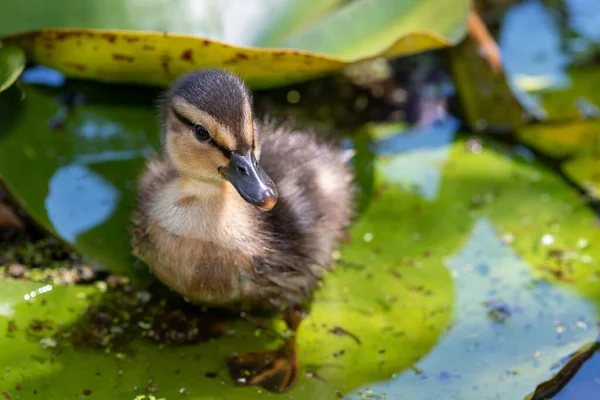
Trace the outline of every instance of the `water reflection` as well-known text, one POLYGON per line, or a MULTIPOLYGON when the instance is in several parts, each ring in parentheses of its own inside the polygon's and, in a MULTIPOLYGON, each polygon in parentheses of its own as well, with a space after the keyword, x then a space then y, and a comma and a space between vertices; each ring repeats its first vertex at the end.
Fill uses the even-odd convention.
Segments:
POLYGON ((526 1, 510 8, 505 17, 499 37, 499 45, 504 61, 504 67, 507 74, 521 90, 538 90, 548 88, 561 88, 569 85, 570 80, 565 70, 572 59, 561 46, 561 34, 557 25, 549 12, 540 1, 526 1))
POLYGON ((451 147, 447 145, 452 143, 459 125, 458 120, 452 118, 423 127, 405 131, 382 138, 375 143, 375 152, 384 157, 385 161, 381 163, 380 170, 386 180, 404 186, 409 190, 419 193, 424 199, 431 201, 436 200, 441 181, 442 173, 441 169, 443 164, 448 158, 451 147))
POLYGON ((120 197, 119 190, 113 186, 110 182, 100 175, 93 172, 87 166, 80 164, 71 164, 56 171, 50 180, 48 194, 45 200, 45 205, 49 219, 58 235, 71 243, 75 243, 77 236, 103 223, 111 216, 120 197))
POLYGON ((94 115, 82 115, 83 122, 78 127, 78 133, 84 138, 89 140, 96 139, 108 139, 118 135, 124 131, 123 127, 119 124, 105 119, 100 121, 94 121, 94 115))
POLYGON ((59 87, 63 86, 66 81, 66 76, 56 70, 47 67, 41 66, 36 66, 25 69, 18 79, 22 82, 30 84, 38 84, 55 87, 59 87))
POLYGON ((457 312, 454 325, 434 349, 412 369, 388 381, 368 386, 376 393, 385 393, 387 398, 418 399, 463 399, 467 398, 498 399, 517 399, 525 397, 538 383, 551 377, 551 367, 557 359, 576 350, 583 344, 595 339, 596 333, 594 329, 595 309, 568 289, 551 285, 544 281, 535 281, 530 272, 530 267, 510 248, 503 244, 496 231, 487 219, 480 219, 476 224, 468 241, 457 254, 445 261, 455 280, 457 312))
POLYGON ((600 15, 600 3, 596 0, 565 0, 565 5, 568 11, 570 28, 583 37, 588 40, 598 42, 600 41, 600 25, 597 17, 600 15))

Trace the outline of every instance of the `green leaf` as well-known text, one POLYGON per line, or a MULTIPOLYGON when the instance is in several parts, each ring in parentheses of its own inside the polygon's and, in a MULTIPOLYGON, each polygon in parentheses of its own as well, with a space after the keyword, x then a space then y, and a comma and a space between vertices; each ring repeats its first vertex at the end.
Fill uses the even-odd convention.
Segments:
POLYGON ((583 67, 569 69, 569 80, 571 84, 567 87, 544 91, 539 93, 545 107, 549 112, 551 123, 526 127, 517 133, 520 140, 539 151, 558 160, 561 168, 569 178, 588 193, 593 199, 600 199, 600 158, 600 114, 598 106, 600 102, 600 73, 594 69, 583 67))
MULTIPOLYGON (((362 166, 360 183, 373 179, 372 196, 351 230, 352 242, 342 248, 337 268, 329 274, 298 334, 301 369, 300 380, 288 395, 300 399, 331 399, 338 393, 367 397, 385 392, 388 399, 401 392, 406 398, 481 397, 504 396, 522 398, 544 380, 553 364, 581 345, 594 339, 599 302, 597 282, 600 237, 594 213, 580 203, 578 197, 559 177, 534 163, 525 163, 495 147, 493 142, 481 142, 482 151, 467 151, 473 144, 456 137, 452 123, 417 131, 399 131, 396 125, 367 127, 368 136, 353 137, 357 164, 362 166), (337 326, 361 339, 332 334, 337 326)), ((233 352, 274 348, 279 343, 263 330, 259 336, 247 321, 232 319, 226 322, 235 333, 207 343, 171 347, 142 338, 133 340, 130 352, 106 353, 103 349, 72 347, 69 339, 58 336, 56 347, 42 348, 40 341, 58 331, 81 328, 85 306, 105 301, 107 294, 88 286, 58 287, 25 301, 25 296, 45 285, 8 280, 0 281, 0 326, 19 328, 0 338, 0 364, 9 368, 0 374, 0 385, 10 396, 28 400, 36 397, 78 399, 87 390, 99 398, 131 398, 143 394, 176 399, 183 388, 189 399, 248 399, 265 397, 257 388, 237 388, 227 376, 223 358, 233 352), (43 335, 32 335, 27 328, 35 318, 52 320, 54 328, 43 335), (205 377, 206 372, 218 374, 216 378, 205 377)), ((0 172, 9 171, 1 161, 11 152, 19 167, 28 161, 26 153, 16 151, 15 142, 28 143, 35 155, 54 150, 53 158, 63 157, 62 166, 69 166, 75 157, 72 149, 123 155, 123 147, 144 148, 127 132, 121 141, 111 141, 106 119, 146 138, 146 120, 127 120, 132 113, 150 110, 150 105, 125 96, 128 90, 111 87, 106 93, 100 85, 76 86, 72 90, 90 95, 90 103, 72 111, 73 130, 53 132, 36 125, 44 132, 16 129, 3 130, 0 172), (108 144, 97 149, 100 139, 87 126, 95 126, 108 144), (55 140, 64 145, 45 149, 55 140), (92 121, 84 125, 79 118, 92 121)), ((40 156, 40 166, 46 173, 20 168, 7 179, 18 198, 44 212, 43 200, 48 191, 47 180, 61 167, 40 156), (40 187, 41 199, 26 189, 31 186, 40 187)), ((142 159, 121 161, 107 158, 79 179, 83 185, 100 175, 117 188, 122 200, 131 197, 130 180, 142 159), (118 174, 108 167, 110 163, 119 164, 118 174)), ((113 247, 95 253, 99 259, 111 260, 125 248, 126 234, 101 223, 80 235, 87 239, 110 236, 113 247)), ((26 98, 22 112, 27 112, 27 101, 45 104, 40 110, 53 109, 48 99, 56 94, 47 88, 23 85, 26 98)), ((116 214, 108 218, 112 224, 126 227, 127 218, 116 214)), ((74 245, 82 248, 82 242, 78 235, 74 245)), ((150 295, 163 296, 156 288, 150 295)), ((272 328, 281 331, 280 320, 272 328)), ((74 195, 69 204, 78 204, 74 195)))
POLYGON ((4 91, 16 81, 23 70, 26 62, 24 52, 18 47, 10 45, 6 46, 3 46, 0 40, 0 92, 4 91))
MULTIPOLYGON (((421 260, 427 241, 416 245, 410 240, 399 245, 398 238, 422 229, 420 219, 400 225, 395 223, 420 201, 418 195, 395 187, 385 188, 387 179, 377 177, 374 184, 380 200, 369 203, 352 233, 353 245, 343 249, 338 267, 327 276, 327 283, 318 294, 308 319, 301 324, 298 340, 302 370, 299 381, 288 395, 298 398, 325 399, 335 398, 337 392, 346 393, 362 384, 387 378, 410 365, 429 351, 448 325, 451 314, 452 295, 450 277, 439 257, 421 260), (423 264, 424 268, 413 267, 411 259, 423 264), (337 327, 352 335, 339 335, 337 327)), ((8 126, 2 126, 0 168, 11 190, 38 220, 90 256, 104 263, 114 271, 127 272, 131 265, 126 233, 134 179, 143 162, 143 149, 156 146, 157 136, 150 97, 143 91, 79 83, 71 87, 76 94, 85 93, 86 103, 75 108, 64 123, 64 130, 52 131, 46 122, 60 110, 55 89, 24 84, 25 101, 20 105, 11 99, 15 91, 6 92, 0 98, 20 107, 21 115, 8 126), (33 163, 38 167, 24 176, 22 166, 33 163), (109 213, 92 214, 110 205, 109 213), (26 129, 11 127, 30 121, 26 129), (28 118, 33 109, 38 118, 28 118), (54 204, 52 196, 59 196, 54 204), (99 215, 105 219, 90 218, 99 215)), ((278 342, 266 334, 255 336, 255 327, 246 322, 233 320, 229 327, 236 333, 211 343, 175 348, 140 339, 132 343, 133 354, 125 353, 125 357, 95 349, 70 348, 68 339, 57 341, 58 351, 40 349, 40 337, 30 338, 23 329, 10 336, 0 335, 0 348, 11 347, 14 351, 0 353, 0 364, 11 368, 0 376, 0 387, 10 388, 9 395, 16 396, 14 386, 21 385, 20 398, 32 399, 34 391, 49 398, 80 398, 85 389, 100 398, 135 397, 151 384, 156 385, 155 397, 178 397, 183 387, 192 399, 243 399, 265 397, 255 388, 238 388, 230 381, 224 368, 225 357, 236 351, 253 351, 276 346, 278 342), (203 376, 208 372, 218 373, 216 380, 203 376)), ((0 328, 13 318, 20 329, 29 325, 33 319, 51 319, 56 327, 81 326, 82 310, 93 298, 82 299, 78 292, 95 292, 92 288, 56 287, 45 295, 37 295, 32 306, 24 296, 38 289, 40 284, 0 280, 0 328)), ((356 140, 357 165, 367 165, 374 159, 363 137, 356 140)), ((448 235, 444 241, 451 249, 460 236, 448 235)), ((371 168, 363 182, 373 177, 371 168)))
POLYGON ((70 77, 86 78, 104 81, 165 85, 187 70, 219 66, 238 72, 254 88, 270 87, 301 81, 340 70, 349 64, 375 56, 396 57, 455 44, 463 37, 469 4, 469 0, 451 0, 441 4, 434 0, 357 0, 350 2, 340 0, 280 1, 254 0, 242 6, 233 1, 224 2, 181 0, 166 2, 155 0, 150 2, 86 0, 74 6, 69 2, 51 5, 43 0, 36 0, 21 4, 8 5, 0 17, 0 36, 23 47, 31 60, 59 70, 70 77), (36 9, 36 16, 31 16, 30 9, 36 9))

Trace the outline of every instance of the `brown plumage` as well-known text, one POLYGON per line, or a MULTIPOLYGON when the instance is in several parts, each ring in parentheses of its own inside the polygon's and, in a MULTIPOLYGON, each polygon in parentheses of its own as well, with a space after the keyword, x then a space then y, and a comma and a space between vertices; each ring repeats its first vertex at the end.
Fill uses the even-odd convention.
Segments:
MULTIPOLYGON (((272 123, 259 124, 254 121, 251 96, 242 81, 235 76, 220 70, 205 70, 188 74, 176 82, 162 101, 161 116, 163 160, 151 159, 139 183, 137 208, 133 216, 132 245, 134 254, 145 262, 161 281, 194 303, 244 310, 253 308, 272 309, 286 306, 291 310, 297 309, 310 299, 323 272, 330 267, 332 255, 350 221, 352 210, 351 170, 346 166, 347 158, 337 147, 318 139, 315 135, 272 123)), ((256 383, 274 390, 285 390, 298 374, 293 365, 273 385, 273 372, 256 371, 256 383)), ((230 359, 230 372, 236 374, 230 359)))

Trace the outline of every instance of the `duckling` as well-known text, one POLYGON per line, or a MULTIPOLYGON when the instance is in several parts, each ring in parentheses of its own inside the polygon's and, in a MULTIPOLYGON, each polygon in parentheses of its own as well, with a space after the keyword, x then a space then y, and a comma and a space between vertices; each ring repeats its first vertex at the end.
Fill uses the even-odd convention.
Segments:
MULTIPOLYGON (((238 311, 265 310, 282 310, 289 328, 295 333, 323 273, 331 266, 332 252, 338 247, 353 214, 353 174, 347 164, 348 154, 311 133, 297 131, 291 124, 259 123, 254 117, 252 96, 242 80, 232 73, 218 68, 189 72, 177 80, 167 91, 160 103, 161 139, 162 158, 151 158, 139 180, 137 203, 133 218, 131 245, 135 256, 144 261, 158 279, 191 302, 206 306, 227 308, 238 311)), ((275 352, 235 354, 227 359, 228 371, 236 381, 262 386, 269 390, 280 392, 287 390, 298 377, 298 363, 294 336, 275 352)))

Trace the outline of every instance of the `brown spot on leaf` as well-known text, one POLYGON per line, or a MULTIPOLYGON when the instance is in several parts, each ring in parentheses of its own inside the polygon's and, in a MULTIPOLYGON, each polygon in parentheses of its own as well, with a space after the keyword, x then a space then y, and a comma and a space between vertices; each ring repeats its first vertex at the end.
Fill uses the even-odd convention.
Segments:
POLYGON ((146 51, 155 50, 155 46, 146 44, 144 46, 143 44, 142 50, 148 50, 146 51))
POLYGON ((355 340, 357 344, 361 344, 361 342, 359 338, 354 334, 338 326, 336 326, 328 331, 328 332, 336 335, 341 337, 344 336, 348 336, 355 340))
POLYGON ((239 59, 240 60, 247 60, 248 58, 249 57, 245 54, 241 53, 236 53, 235 58, 239 59))
POLYGON ((52 330, 54 325, 52 321, 50 320, 46 320, 34 319, 30 322, 29 327, 30 331, 34 333, 41 333, 46 331, 50 331, 52 330))
POLYGON ((161 66, 165 73, 169 75, 171 74, 170 67, 171 57, 167 55, 163 55, 165 56, 161 56, 161 66))
POLYGON ((11 398, 6 392, 2 392, 2 394, 3 398, 7 400, 11 400, 11 398))
POLYGON ((402 275, 399 271, 395 269, 391 269, 390 272, 395 278, 400 279, 402 278, 402 275))
POLYGON ((85 397, 87 397, 91 395, 92 393, 92 391, 88 389, 84 389, 86 390, 83 390, 82 395, 85 397))
POLYGON ((316 372, 312 371, 307 371, 306 375, 307 377, 319 380, 323 382, 327 382, 326 381, 323 377, 319 376, 316 372))
POLYGON ((213 372, 206 372, 205 375, 207 378, 215 378, 217 377, 217 373, 213 372))
POLYGON ((191 49, 186 49, 181 55, 181 60, 189 62, 193 62, 193 50, 191 49))
POLYGON ((9 320, 8 323, 7 333, 12 333, 18 330, 18 328, 16 322, 13 320, 9 320))
POLYGON ((71 68, 76 70, 82 72, 86 70, 86 68, 84 65, 76 63, 68 62, 67 62, 64 64, 71 68))
POLYGON ((134 43, 140 41, 140 38, 133 36, 129 36, 122 38, 128 43, 134 43))
POLYGON ((135 57, 117 53, 113 53, 112 58, 117 61, 122 61, 126 62, 131 63, 134 61, 134 58, 135 57))
POLYGON ((211 41, 206 39, 203 40, 203 45, 205 46, 209 46, 211 43, 211 41))
POLYGON ((118 37, 114 34, 105 33, 100 36, 105 39, 110 43, 114 43, 118 37))
POLYGON ((560 268, 554 268, 546 266, 541 266, 540 269, 549 273, 556 279, 560 280, 564 282, 573 283, 574 279, 566 274, 564 270, 560 268))
POLYGON ((336 358, 345 354, 345 350, 342 349, 342 350, 337 351, 339 352, 335 352, 331 355, 336 358))

